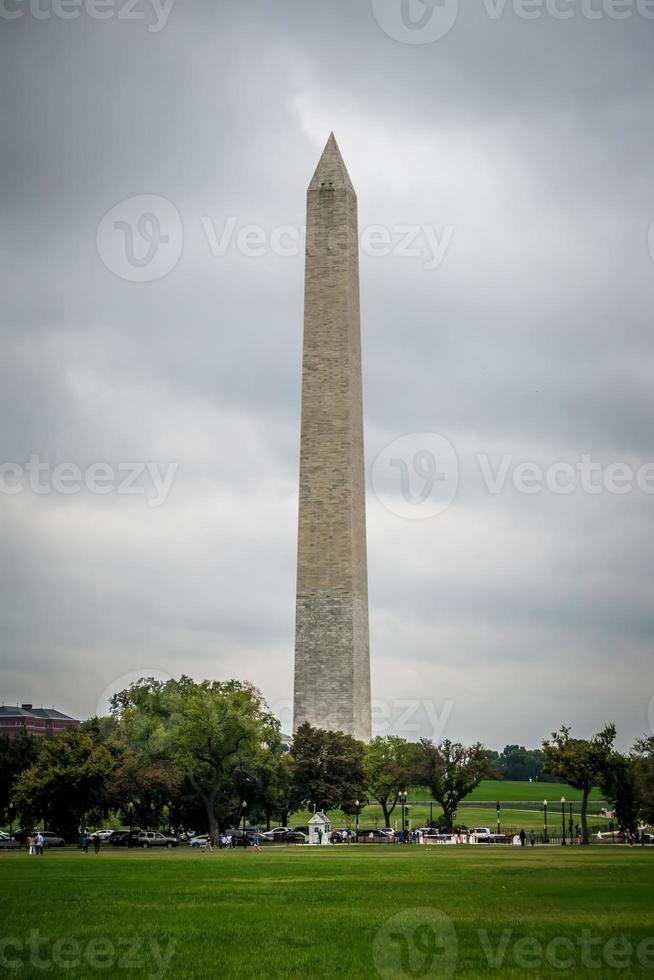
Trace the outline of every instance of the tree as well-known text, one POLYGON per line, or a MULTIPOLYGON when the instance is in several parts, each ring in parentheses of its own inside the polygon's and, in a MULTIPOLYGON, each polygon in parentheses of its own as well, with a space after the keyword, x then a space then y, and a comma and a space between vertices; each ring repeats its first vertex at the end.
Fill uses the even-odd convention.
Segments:
POLYGON ((525 781, 529 779, 539 779, 543 768, 545 757, 541 749, 528 750, 524 746, 514 745, 507 745, 498 756, 498 766, 503 779, 525 781))
POLYGON ((249 806, 258 802, 256 774, 262 751, 280 745, 279 722, 271 715, 261 694, 253 685, 233 680, 223 682, 206 680, 198 683, 183 675, 179 680, 157 681, 151 678, 142 679, 112 698, 112 711, 118 720, 124 738, 152 761, 166 761, 182 772, 192 792, 203 807, 210 835, 215 839, 220 824, 237 823, 240 818, 242 801, 249 806))
POLYGON ((368 794, 379 803, 382 809, 385 826, 390 826, 390 820, 397 804, 400 792, 410 785, 417 758, 417 747, 398 736, 374 737, 365 748, 365 769, 368 794))
POLYGON ((183 773, 170 762, 162 759, 152 759, 132 746, 132 751, 125 751, 115 768, 109 781, 108 792, 113 808, 122 810, 126 823, 143 829, 152 826, 156 829, 163 808, 170 805, 178 807, 183 780, 183 773))
POLYGON ((434 745, 430 739, 421 739, 419 746, 418 764, 416 770, 416 780, 428 786, 434 798, 443 808, 443 821, 447 831, 452 833, 454 820, 460 801, 469 795, 484 778, 493 778, 497 776, 496 764, 488 750, 480 743, 467 747, 461 743, 453 743, 446 739, 439 745, 434 745))
POLYGON ((77 727, 44 739, 37 759, 21 776, 16 786, 15 797, 16 804, 21 813, 30 820, 43 819, 51 829, 58 830, 66 840, 75 839, 81 827, 91 822, 94 817, 107 814, 110 806, 108 783, 116 763, 116 757, 106 738, 106 729, 98 719, 91 719, 77 727))
POLYGON ((625 830, 634 833, 638 828, 638 817, 640 804, 637 774, 637 763, 633 758, 614 752, 606 764, 600 776, 599 785, 605 797, 613 807, 618 825, 625 830))
POLYGON ((562 726, 559 732, 552 733, 551 740, 543 740, 543 749, 546 759, 544 771, 560 778, 574 788, 582 792, 581 819, 583 845, 588 843, 587 813, 589 796, 592 788, 597 785, 610 766, 614 754, 613 748, 616 732, 615 725, 609 724, 600 732, 588 740, 571 738, 569 727, 562 726))
POLYGON ((21 774, 37 760, 42 744, 42 739, 33 736, 24 731, 14 736, 0 735, 0 821, 4 822, 8 820, 9 814, 9 807, 12 802, 13 793, 21 774))
POLYGON ((636 787, 640 805, 640 815, 643 821, 649 826, 654 825, 654 736, 640 738, 635 744, 631 752, 631 758, 633 762, 636 787))
POLYGON ((291 809, 298 809, 309 803, 326 812, 340 806, 353 813, 354 800, 364 800, 366 791, 366 775, 364 765, 364 744, 341 732, 334 732, 313 728, 306 722, 296 730, 291 749, 291 781, 289 799, 291 809))

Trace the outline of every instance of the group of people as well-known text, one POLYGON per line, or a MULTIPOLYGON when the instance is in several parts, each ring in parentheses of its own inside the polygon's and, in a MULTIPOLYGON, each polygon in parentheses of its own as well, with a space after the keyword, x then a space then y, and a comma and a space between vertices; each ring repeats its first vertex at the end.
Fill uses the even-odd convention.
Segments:
POLYGON ((93 842, 94 850, 96 854, 100 852, 101 844, 101 839, 97 834, 89 835, 88 830, 84 829, 80 837, 80 845, 83 853, 88 853, 90 843, 93 842))
POLYGON ((44 847, 44 839, 40 831, 35 834, 31 834, 27 836, 28 853, 30 854, 43 855, 44 847))
MULTIPOLYGON (((246 832, 243 839, 243 843, 245 847, 251 847, 260 852, 261 848, 259 842, 259 834, 256 830, 251 832, 246 832)), ((218 848, 223 849, 237 846, 237 841, 235 835, 228 835, 223 832, 220 832, 217 839, 218 848)), ((203 849, 210 851, 214 850, 211 836, 208 836, 206 844, 203 849)))
MULTIPOLYGON (((343 843, 351 843, 354 838, 354 833, 350 830, 345 829, 341 830, 334 830, 331 832, 330 839, 332 844, 343 843)), ((319 836, 321 842, 322 840, 322 832, 319 831, 319 836)))

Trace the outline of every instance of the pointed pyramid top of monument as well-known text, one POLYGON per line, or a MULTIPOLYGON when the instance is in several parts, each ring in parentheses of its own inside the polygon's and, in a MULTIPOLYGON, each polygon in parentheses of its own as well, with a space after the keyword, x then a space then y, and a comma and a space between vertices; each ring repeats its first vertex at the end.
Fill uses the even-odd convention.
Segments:
POLYGON ((309 186, 310 191, 322 188, 346 189, 354 191, 353 186, 333 132, 331 132, 309 186))

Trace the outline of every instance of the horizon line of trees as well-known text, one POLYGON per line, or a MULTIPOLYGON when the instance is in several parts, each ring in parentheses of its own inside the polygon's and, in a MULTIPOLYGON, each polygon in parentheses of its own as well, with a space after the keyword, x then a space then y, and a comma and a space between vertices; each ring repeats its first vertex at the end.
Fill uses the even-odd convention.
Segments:
POLYGON ((403 792, 413 786, 425 786, 444 812, 438 823, 451 832, 460 803, 486 778, 562 781, 581 792, 582 841, 588 843, 587 816, 590 791, 597 786, 614 809, 617 823, 626 831, 635 832, 640 822, 654 824, 654 737, 642 737, 626 755, 615 750, 616 726, 609 724, 590 739, 576 739, 565 725, 544 740, 540 750, 510 744, 500 753, 487 749, 479 742, 469 746, 445 739, 437 745, 427 738, 414 743, 395 735, 379 736, 364 744, 345 734, 300 726, 288 751, 282 743, 280 724, 270 711, 261 693, 251 684, 234 680, 196 682, 185 676, 163 682, 144 677, 112 698, 110 716, 90 719, 74 729, 41 740, 26 734, 0 737, 0 821, 43 822, 69 840, 76 837, 81 827, 97 824, 114 812, 128 826, 154 827, 163 820, 176 827, 205 827, 212 836, 244 819, 269 826, 273 818, 286 825, 290 813, 312 806, 323 811, 338 809, 351 816, 371 802, 379 805, 388 826, 403 792))

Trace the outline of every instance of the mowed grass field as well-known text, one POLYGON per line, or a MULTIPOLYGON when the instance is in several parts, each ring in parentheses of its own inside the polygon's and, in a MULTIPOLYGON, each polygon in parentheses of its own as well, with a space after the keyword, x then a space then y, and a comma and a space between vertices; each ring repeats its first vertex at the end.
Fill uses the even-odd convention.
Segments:
POLYGON ((640 977, 654 974, 654 848, 602 847, 507 847, 349 846, 344 847, 244 849, 207 853, 185 848, 170 852, 104 850, 99 856, 69 850, 37 858, 21 853, 0 853, 0 975, 12 977, 88 977, 103 976, 190 978, 233 977, 292 978, 431 977, 640 977))

